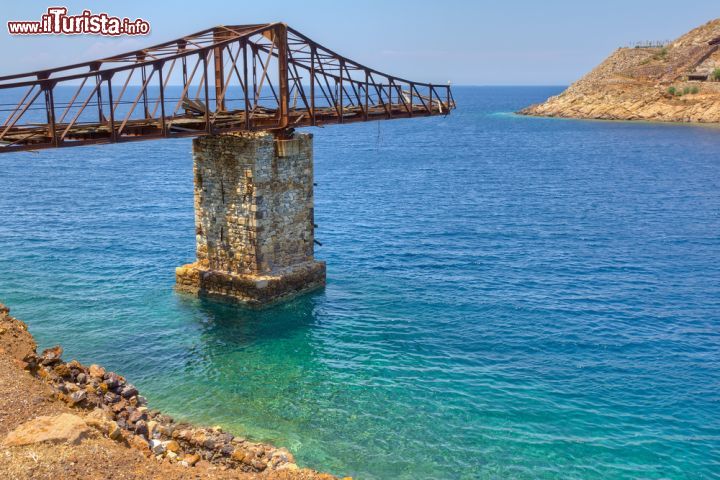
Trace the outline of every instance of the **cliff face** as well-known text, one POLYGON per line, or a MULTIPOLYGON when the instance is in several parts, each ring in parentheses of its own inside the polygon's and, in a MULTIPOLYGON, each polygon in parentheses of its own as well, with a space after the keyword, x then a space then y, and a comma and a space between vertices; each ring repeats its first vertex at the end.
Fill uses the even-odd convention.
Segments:
POLYGON ((644 48, 621 48, 615 51, 601 64, 558 96, 549 98, 546 102, 528 107, 519 113, 527 115, 574 118, 716 123, 720 122, 720 82, 715 79, 713 73, 720 68, 720 40, 720 19, 716 19, 691 31, 664 47, 644 48))

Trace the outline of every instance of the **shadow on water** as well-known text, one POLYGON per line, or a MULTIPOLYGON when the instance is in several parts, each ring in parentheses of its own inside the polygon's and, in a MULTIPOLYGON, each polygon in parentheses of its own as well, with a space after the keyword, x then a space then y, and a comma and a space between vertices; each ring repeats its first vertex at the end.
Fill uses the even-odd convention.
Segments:
POLYGON ((300 331, 311 329, 319 321, 317 313, 325 292, 319 291, 296 297, 290 301, 262 309, 253 309, 230 303, 180 294, 178 296, 180 308, 196 321, 205 337, 221 339, 223 342, 241 345, 264 341, 268 339, 277 340, 283 337, 295 336, 300 331))
MULTIPOLYGON (((319 313, 324 296, 323 292, 314 292, 269 308, 258 310, 202 298, 179 296, 179 310, 184 312, 186 326, 193 330, 192 339, 183 353, 184 360, 178 365, 185 376, 194 377, 210 389, 240 392, 263 375, 271 375, 279 382, 275 387, 281 390, 288 387, 287 383, 302 376, 302 370, 318 368, 317 361, 323 356, 317 351, 323 346, 318 334, 321 322, 319 313)), ((260 392, 244 392, 253 395, 260 392)))

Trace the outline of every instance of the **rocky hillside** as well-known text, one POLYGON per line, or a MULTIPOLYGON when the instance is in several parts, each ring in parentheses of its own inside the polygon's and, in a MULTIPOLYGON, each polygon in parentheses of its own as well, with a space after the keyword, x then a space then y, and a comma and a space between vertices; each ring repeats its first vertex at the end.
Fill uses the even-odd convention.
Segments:
POLYGON ((527 115, 593 119, 638 120, 714 123, 720 122, 720 19, 715 19, 691 31, 663 47, 620 48, 614 52, 601 64, 558 96, 549 98, 546 102, 528 107, 519 113, 527 115))

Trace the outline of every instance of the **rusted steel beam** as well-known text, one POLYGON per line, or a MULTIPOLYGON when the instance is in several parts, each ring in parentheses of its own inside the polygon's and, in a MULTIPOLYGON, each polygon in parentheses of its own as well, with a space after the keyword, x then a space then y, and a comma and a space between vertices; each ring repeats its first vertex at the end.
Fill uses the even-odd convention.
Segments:
MULTIPOLYGON (((214 81, 215 91, 216 111, 225 111, 225 104, 223 94, 225 90, 224 85, 224 72, 223 53, 224 47, 220 46, 213 47, 214 67, 214 81)), ((213 36, 215 43, 220 43, 224 38, 223 34, 218 30, 213 30, 213 36)))
POLYGON ((126 115, 119 129, 117 134, 121 135, 124 128, 135 109, 141 97, 145 94, 148 84, 151 79, 154 72, 154 70, 149 77, 144 79, 144 81, 130 109, 126 115))
POLYGON ((99 88, 101 84, 97 83, 71 121, 67 126, 63 132, 60 137, 60 141, 64 140, 67 134, 78 119, 86 106, 87 106, 91 99, 99 88))
POLYGON ((339 117, 341 117, 341 113, 338 107, 338 103, 335 96, 333 95, 332 90, 328 81, 328 75, 326 75, 324 65, 323 67, 322 61, 318 59, 318 65, 320 73, 325 82, 327 89, 327 94, 323 89, 323 92, 327 99, 329 96, 329 99, 337 111, 339 117))
MULTIPOLYGON (((159 99, 161 111, 161 116, 160 120, 161 124, 161 128, 163 136, 167 135, 166 125, 165 108, 165 97, 164 93, 165 89, 165 84, 163 81, 163 67, 162 62, 157 69, 158 71, 159 95, 159 99)), ((171 67, 170 72, 173 71, 171 67)))
POLYGON ((429 113, 432 113, 432 111, 429 105, 425 103, 424 99, 423 98, 419 93, 417 90, 417 89, 413 83, 411 86, 411 91, 414 90, 421 102, 425 108, 429 113))
MULTIPOLYGON (((164 98, 164 90, 166 88, 171 76, 177 59, 172 59, 167 76, 164 81, 160 80, 160 96, 164 98)), ((158 106, 162 104, 162 100, 158 99, 154 105, 151 117, 155 117, 157 112, 158 106)), ((160 72, 160 77, 163 78, 162 69, 160 72)))
POLYGON ((310 110, 311 107, 305 94, 304 89, 301 83, 301 78, 297 69, 297 64, 291 60, 293 60, 293 56, 290 50, 288 50, 288 59, 292 61, 289 64, 293 70, 295 82, 297 88, 302 99, 306 109, 310 110))
MULTIPOLYGON (((96 83, 99 86, 96 90, 97 105, 98 113, 98 123, 102 123, 105 121, 103 113, 102 102, 102 90, 100 87, 101 80, 101 76, 99 73, 95 75, 96 83)), ((100 65, 97 65, 93 70, 96 71, 99 69, 100 65)))
POLYGON ((86 82, 88 77, 85 77, 80 85, 67 105, 61 116, 59 120, 59 123, 63 123, 65 117, 69 111, 82 90, 86 82))
POLYGON ((369 71, 365 70, 365 86, 364 84, 365 98, 364 118, 367 122, 368 119, 369 101, 369 71))
POLYGON ((213 121, 218 114, 226 110, 224 104, 227 89, 230 84, 230 80, 234 71, 237 71, 235 64, 235 60, 232 55, 232 53, 229 49, 231 47, 225 47, 228 48, 228 54, 232 61, 227 76, 223 81, 223 86, 219 96, 216 97, 216 109, 213 115, 213 121), (219 106, 222 105, 222 108, 219 106))
MULTIPOLYGON (((83 67, 89 67, 90 64, 98 62, 105 63, 111 63, 115 57, 103 59, 75 65, 71 67, 61 67, 54 69, 48 69, 30 73, 0 77, 0 89, 11 88, 22 86, 28 86, 36 83, 35 76, 43 73, 47 73, 51 74, 70 69, 75 69, 83 67), (31 76, 34 79, 11 83, 3 83, 12 78, 26 78, 31 76)), ((254 35, 261 34, 274 28, 274 24, 269 24, 258 27, 256 30, 249 31, 241 37, 224 40, 214 45, 211 39, 204 45, 194 43, 187 37, 183 38, 187 43, 196 47, 195 50, 187 49, 170 54, 163 55, 162 59, 166 61, 185 56, 201 54, 218 46, 223 46, 238 41, 239 38, 248 38, 254 35)), ((152 48, 134 51, 131 55, 139 55, 144 59, 140 60, 130 61, 129 58, 131 54, 127 54, 129 64, 107 69, 103 69, 102 72, 110 72, 114 73, 132 68, 144 66, 151 66, 155 61, 161 57, 154 55, 151 59, 147 59, 148 53, 152 48)), ((87 73, 77 73, 68 75, 55 77, 49 77, 59 82, 81 79, 87 76, 87 73)), ((179 40, 176 40, 168 43, 174 43, 179 40)))
POLYGON ((257 106, 257 98, 256 94, 257 88, 257 45, 253 43, 251 48, 252 66, 252 80, 253 90, 252 88, 253 94, 253 105, 252 110, 254 111, 257 106))
POLYGON ((141 91, 142 95, 143 103, 144 114, 146 119, 149 118, 148 101, 146 88, 148 83, 146 79, 146 67, 144 64, 141 68, 141 78, 144 86, 141 91))
POLYGON ((343 94, 344 90, 343 85, 342 66, 342 62, 341 66, 339 82, 339 89, 338 93, 339 99, 339 110, 340 108, 339 115, 339 123, 343 124, 344 115, 343 94))
MULTIPOLYGON (((130 79, 134 73, 134 69, 128 72, 128 75, 125 82, 124 83, 117 100, 116 99, 116 103, 112 106, 113 113, 115 111, 121 100, 129 83, 130 79)), ((112 73, 108 73, 108 74, 112 76, 112 73)), ((60 121, 62 122, 62 118, 60 121)), ((63 117, 64 119, 64 114, 63 117)))
POLYGON ((391 118, 390 108, 387 105, 382 98, 382 85, 378 85, 374 80, 372 73, 369 71, 369 77, 375 90, 378 97, 378 100, 383 107, 385 111, 388 118, 391 118))
POLYGON ((112 79, 112 74, 107 77, 108 94, 109 108, 109 126, 111 134, 111 139, 114 143, 117 140, 115 128, 114 110, 113 102, 112 79))
MULTIPOLYGON (((431 108, 432 108, 433 102, 433 89, 432 84, 429 89, 429 103, 431 108)), ((412 92, 411 94, 411 100, 412 98, 412 92)))
POLYGON ((244 83, 243 88, 244 92, 244 112, 245 126, 246 130, 250 130, 249 106, 248 87, 248 75, 247 52, 247 41, 243 41, 243 75, 244 83))
POLYGON ((204 52, 203 57, 203 76, 204 84, 205 106, 205 128, 208 133, 212 133, 212 129, 211 125, 209 111, 210 113, 209 92, 208 83, 207 79, 208 73, 208 52, 204 52))
MULTIPOLYGON (((263 69, 259 85, 257 85, 254 95, 255 98, 253 112, 252 111, 251 116, 253 115, 259 104, 260 96, 263 84, 267 78, 269 83, 268 68, 272 59, 272 51, 275 47, 275 41, 277 40, 277 36, 273 36, 273 41, 268 53, 267 59, 263 66, 263 69)), ((257 57, 257 49, 253 49, 254 58, 257 57)), ((254 65, 254 71, 255 69, 255 63, 254 65)), ((253 75, 255 76, 255 70, 253 75)), ((255 84, 255 77, 254 81, 255 84)))
POLYGON ((55 119, 55 115, 54 98, 53 91, 54 85, 50 82, 48 82, 43 85, 45 94, 46 106, 46 116, 49 128, 48 129, 52 144, 56 147, 57 139, 57 135, 55 119))
POLYGON ((230 58, 231 62, 232 70, 228 75, 226 79, 226 83, 225 88, 227 89, 231 76, 232 71, 235 73, 241 88, 244 89, 245 84, 246 82, 243 78, 238 70, 237 63, 240 59, 240 55, 245 47, 242 44, 238 46, 237 58, 232 54, 232 50, 228 46, 228 54, 230 58))
POLYGON ((345 67, 345 71, 347 74, 349 80, 350 78, 350 85, 355 95, 355 98, 357 102, 357 104, 360 108, 364 108, 362 106, 362 101, 361 96, 358 89, 355 84, 356 82, 352 80, 350 72, 347 67, 346 65, 345 67))
POLYGON ((32 84, 20 101, 16 105, 15 109, 9 114, 2 126, 3 127, 7 126, 8 123, 14 118, 18 111, 24 104, 27 99, 34 90, 37 85, 32 84))
POLYGON ((167 137, 186 136, 247 130, 274 129, 447 114, 456 106, 450 88, 406 80, 377 71, 338 54, 281 23, 255 25, 221 26, 151 47, 104 59, 37 72, 0 77, 0 90, 16 88, 28 89, 2 124, 0 152, 167 137), (168 97, 167 87, 177 60, 182 64, 182 93, 178 99, 168 97), (55 105, 54 94, 55 85, 79 84, 68 104, 55 105), (142 85, 134 101, 122 101, 128 85, 139 69, 142 85), (37 124, 37 117, 29 113, 41 92, 44 96, 45 124, 37 124), (234 74, 244 97, 240 107, 233 106, 230 92, 234 74), (95 86, 81 105, 75 105, 88 80, 93 77, 95 86), (149 85, 156 72, 160 98, 151 98, 149 85), (97 121, 86 122, 93 97, 97 103, 97 121), (130 104, 128 112, 122 109, 124 118, 118 125, 117 115, 120 105, 130 104), (117 79, 124 84, 116 98, 112 83, 117 79), (141 99, 143 104, 142 118, 134 113, 141 99), (171 113, 165 107, 168 100, 177 104, 171 113), (277 72, 269 69, 273 58, 278 63, 277 72), (272 93, 272 97, 263 97, 264 87, 272 93), (64 109, 57 120, 55 116, 57 107, 64 109), (190 88, 196 88, 194 100, 189 95, 190 88), (188 63, 192 61, 196 62, 190 74, 188 63), (107 101, 103 100, 103 88, 107 88, 107 101), (73 119, 65 124, 65 118, 72 113, 73 119), (243 58, 242 68, 238 64, 241 54, 243 58))
POLYGON ((185 81, 185 85, 178 101, 172 113, 173 117, 187 96, 188 91, 192 81, 201 62, 201 58, 198 58, 191 72, 189 79, 185 81))
POLYGON ((314 47, 315 46, 311 45, 310 70, 310 90, 311 104, 310 109, 311 123, 312 127, 316 125, 315 94, 315 80, 316 82, 315 73, 315 52, 314 47))
POLYGON ((288 127, 289 95, 289 84, 287 32, 287 26, 284 24, 278 24, 274 33, 276 37, 272 41, 277 44, 278 56, 278 71, 279 93, 279 101, 278 110, 279 122, 278 127, 282 129, 288 127))
MULTIPOLYGON (((402 103, 409 116, 412 116, 412 108, 406 100, 403 94, 402 88, 395 84, 394 80, 391 79, 391 83, 388 89, 395 89, 397 93, 399 99, 402 103)), ((412 92, 412 85, 411 90, 412 92)))
MULTIPOLYGON (((29 101, 27 101, 14 119, 10 124, 6 126, 2 133, 0 135, 0 139, 4 138, 5 134, 12 128, 14 127, 17 122, 28 109, 41 93, 43 89, 39 88, 37 91, 29 101)), ((13 115, 17 112, 13 112, 13 115)))

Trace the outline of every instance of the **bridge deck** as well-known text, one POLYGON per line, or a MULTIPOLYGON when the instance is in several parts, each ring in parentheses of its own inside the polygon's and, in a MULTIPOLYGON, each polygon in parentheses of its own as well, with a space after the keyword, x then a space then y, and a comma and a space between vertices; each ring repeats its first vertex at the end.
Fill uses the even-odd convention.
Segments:
POLYGON ((0 129, 0 153, 25 150, 254 130, 281 130, 298 127, 449 114, 455 106, 450 87, 410 81, 382 73, 337 54, 282 23, 260 25, 220 26, 155 46, 100 60, 23 74, 0 77, 0 118, 7 113, 0 129))
MULTIPOLYGON (((0 152, 31 150, 61 146, 63 147, 125 141, 192 136, 246 131, 246 118, 244 110, 221 111, 211 120, 209 129, 205 116, 191 113, 180 115, 164 119, 135 119, 127 121, 123 136, 113 140, 111 126, 107 123, 56 124, 57 128, 63 130, 70 126, 61 145, 54 145, 51 130, 47 124, 33 125, 11 128, 2 137, 5 144, 0 147, 0 152)), ((289 122, 287 128, 291 128, 392 119, 422 117, 443 114, 436 106, 431 114, 425 108, 416 105, 410 110, 402 104, 392 104, 384 108, 371 106, 366 115, 362 107, 354 106, 344 108, 342 119, 337 115, 334 108, 316 108, 314 122, 309 111, 302 109, 292 109, 288 112, 289 122)), ((277 128, 277 111, 265 108, 260 108, 249 118, 250 130, 272 130, 277 128)))

